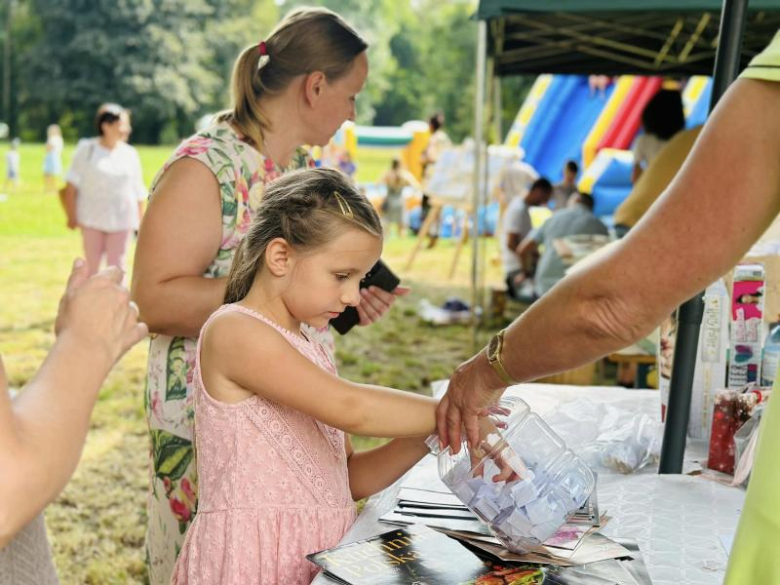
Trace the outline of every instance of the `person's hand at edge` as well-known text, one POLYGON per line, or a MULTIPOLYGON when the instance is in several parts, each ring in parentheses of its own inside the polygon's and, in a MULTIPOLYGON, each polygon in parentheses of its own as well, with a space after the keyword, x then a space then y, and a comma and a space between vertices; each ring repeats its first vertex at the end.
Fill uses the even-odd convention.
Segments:
POLYGON ((149 334, 146 325, 138 321, 139 312, 137 306, 129 300, 129 291, 120 284, 123 278, 123 272, 115 267, 110 267, 87 279, 85 263, 80 259, 76 259, 65 292, 61 300, 55 324, 55 331, 59 337, 68 336, 76 340, 81 345, 98 353, 103 353, 112 364, 134 345, 149 334))
POLYGON ((357 308, 360 319, 359 325, 364 326, 375 322, 380 319, 385 312, 392 306, 396 299, 396 297, 403 296, 409 293, 411 289, 409 287, 399 286, 391 292, 387 292, 376 286, 370 286, 361 290, 361 301, 357 308))

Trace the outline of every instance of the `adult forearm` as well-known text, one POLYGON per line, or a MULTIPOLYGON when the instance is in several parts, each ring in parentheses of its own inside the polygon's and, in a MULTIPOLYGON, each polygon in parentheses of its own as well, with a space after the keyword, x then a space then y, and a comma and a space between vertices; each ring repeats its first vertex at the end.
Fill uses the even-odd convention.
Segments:
POLYGON ((197 276, 183 276, 155 284, 133 286, 132 298, 139 306, 141 320, 147 323, 151 333, 188 337, 197 337, 206 320, 223 302, 226 285, 226 278, 218 278, 214 279, 197 276))
POLYGON ((98 349, 90 350, 81 343, 71 340, 66 331, 59 338, 38 372, 12 404, 13 434, 3 436, 9 444, 3 444, 3 476, 0 501, 0 541, 5 541, 42 511, 61 491, 71 476, 78 462, 89 426, 89 418, 100 388, 113 363, 109 356, 98 349))
MULTIPOLYGON (((573 275, 563 280, 525 312, 506 332, 503 359, 509 374, 518 381, 528 381, 581 366, 627 346, 651 330, 664 315, 665 307, 652 308, 632 306, 629 294, 623 299, 606 287, 597 269, 581 275, 573 275)), ((620 280, 613 280, 609 283, 620 291, 620 280)), ((498 388, 501 383, 494 380, 492 387, 498 388)))
POLYGON ((384 445, 367 451, 353 453, 348 462, 350 487, 353 499, 358 500, 375 494, 391 485, 429 452, 423 438, 413 438, 395 439, 384 445))
POLYGON ((522 381, 582 365, 629 344, 648 332, 678 305, 706 287, 733 267, 778 214, 780 207, 780 168, 776 163, 780 147, 780 111, 776 106, 780 97, 780 84, 740 80, 728 91, 709 120, 684 166, 664 193, 626 238, 587 268, 566 277, 509 328, 504 356, 510 374, 522 381))

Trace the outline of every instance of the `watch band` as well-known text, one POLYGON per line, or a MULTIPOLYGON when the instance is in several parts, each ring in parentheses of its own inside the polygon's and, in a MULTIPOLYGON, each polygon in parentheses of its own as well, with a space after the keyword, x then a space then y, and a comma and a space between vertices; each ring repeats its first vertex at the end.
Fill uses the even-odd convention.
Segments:
POLYGON ((502 361, 502 355, 504 344, 504 339, 503 339, 505 331, 503 330, 496 335, 498 339, 498 347, 495 356, 491 359, 489 352, 487 353, 488 361, 492 366, 497 375, 506 383, 510 385, 513 385, 517 383, 508 373, 502 361))
POLYGON ((509 385, 513 385, 517 383, 508 373, 505 368, 500 358, 490 363, 495 371, 502 380, 509 385))

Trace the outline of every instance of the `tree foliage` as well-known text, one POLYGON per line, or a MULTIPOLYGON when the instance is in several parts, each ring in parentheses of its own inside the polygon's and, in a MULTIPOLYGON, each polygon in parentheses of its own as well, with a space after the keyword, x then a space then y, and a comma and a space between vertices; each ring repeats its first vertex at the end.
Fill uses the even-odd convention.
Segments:
MULTIPOLYGON (((0 115, 15 120, 26 138, 42 138, 46 125, 59 120, 70 137, 92 134, 91 121, 98 104, 108 101, 118 102, 133 110, 134 140, 143 143, 169 142, 192 132, 195 119, 228 106, 232 64, 242 47, 263 39, 283 14, 300 5, 323 5, 342 15, 357 28, 369 43, 370 75, 358 102, 358 123, 395 126, 411 119, 425 119, 438 109, 446 114, 448 131, 457 141, 470 133, 473 123, 474 79, 477 26, 472 17, 476 3, 472 0, 247 0, 7 0, 0 13, 1 17, 13 1, 16 7, 11 27, 13 36, 12 87, 15 108, 0 115)), ((505 90, 505 109, 512 110, 512 94, 507 105, 505 90)))

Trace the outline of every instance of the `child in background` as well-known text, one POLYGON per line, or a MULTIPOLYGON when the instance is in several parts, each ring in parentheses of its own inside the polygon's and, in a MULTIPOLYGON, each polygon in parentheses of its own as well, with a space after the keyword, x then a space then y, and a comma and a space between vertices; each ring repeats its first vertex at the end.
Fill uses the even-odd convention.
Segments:
POLYGON ((62 162, 61 158, 64 145, 60 127, 56 124, 52 124, 47 127, 47 134, 46 151, 43 168, 44 180, 44 193, 56 192, 57 188, 57 179, 62 175, 62 162))
POLYGON ((397 227, 397 233, 400 238, 404 233, 404 219, 403 217, 404 205, 402 194, 405 187, 410 186, 421 191, 421 186, 415 177, 408 171, 402 168, 399 158, 394 158, 391 164, 391 168, 381 177, 380 182, 386 186, 386 195, 381 207, 382 214, 382 219, 385 224, 385 229, 389 232, 389 225, 395 223, 397 227))
POLYGON ((198 344, 195 373, 195 434, 200 495, 199 508, 175 567, 172 583, 264 585, 310 582, 318 570, 304 555, 337 545, 356 517, 354 501, 369 496, 389 486, 428 452, 423 439, 435 430, 435 400, 406 392, 342 380, 322 347, 301 332, 302 323, 323 328, 348 306, 357 306, 361 297, 360 281, 381 256, 382 226, 372 205, 339 171, 321 168, 298 171, 279 178, 268 186, 251 228, 237 249, 228 279, 225 302, 204 324, 198 344), (346 433, 378 437, 399 437, 381 447, 356 454, 346 433))
POLYGON ((357 168, 356 164, 355 164, 349 151, 345 150, 339 158, 338 168, 345 174, 351 178, 354 178, 357 168))
POLYGON ((20 138, 14 138, 10 144, 10 148, 6 155, 6 177, 4 185, 4 189, 16 190, 20 185, 20 155, 19 150, 20 142, 20 138))

